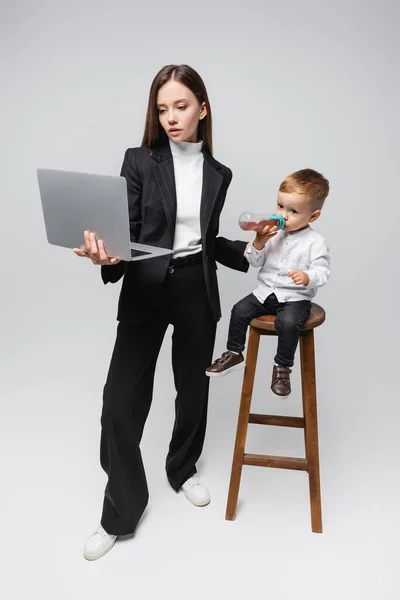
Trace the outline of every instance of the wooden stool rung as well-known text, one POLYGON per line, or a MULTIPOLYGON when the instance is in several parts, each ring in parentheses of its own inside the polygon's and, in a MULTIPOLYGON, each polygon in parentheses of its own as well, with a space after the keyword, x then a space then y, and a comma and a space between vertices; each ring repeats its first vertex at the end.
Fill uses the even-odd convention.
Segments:
POLYGON ((295 470, 308 471, 308 461, 302 458, 298 458, 281 456, 274 456, 244 453, 243 458, 243 464, 246 465, 266 467, 295 470))
POLYGON ((281 416, 275 415, 269 415, 250 413, 248 422, 252 424, 259 424, 277 426, 291 427, 298 428, 305 428, 305 422, 304 418, 300 417, 281 416))

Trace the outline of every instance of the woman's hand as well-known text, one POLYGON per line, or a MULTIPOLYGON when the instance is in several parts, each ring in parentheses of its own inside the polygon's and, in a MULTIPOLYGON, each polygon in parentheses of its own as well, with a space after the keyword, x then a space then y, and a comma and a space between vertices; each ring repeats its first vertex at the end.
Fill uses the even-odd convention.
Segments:
POLYGON ((74 248, 73 251, 76 255, 81 257, 90 258, 93 264, 100 265, 114 265, 120 262, 120 258, 109 258, 106 253, 103 242, 101 240, 97 240, 95 233, 86 231, 84 233, 85 250, 74 248))
POLYGON ((260 231, 256 233, 256 237, 252 245, 258 250, 262 250, 269 239, 275 236, 279 228, 275 225, 271 227, 267 226, 260 231))

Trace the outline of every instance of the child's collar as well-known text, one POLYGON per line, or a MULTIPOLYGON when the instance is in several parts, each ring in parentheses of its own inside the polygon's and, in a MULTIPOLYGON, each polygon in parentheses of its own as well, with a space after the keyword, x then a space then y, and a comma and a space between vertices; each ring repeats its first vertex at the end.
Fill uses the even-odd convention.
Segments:
POLYGON ((303 233, 309 229, 310 229, 310 225, 308 223, 306 226, 298 230, 290 232, 285 232, 283 229, 283 233, 284 233, 288 236, 298 235, 303 233))

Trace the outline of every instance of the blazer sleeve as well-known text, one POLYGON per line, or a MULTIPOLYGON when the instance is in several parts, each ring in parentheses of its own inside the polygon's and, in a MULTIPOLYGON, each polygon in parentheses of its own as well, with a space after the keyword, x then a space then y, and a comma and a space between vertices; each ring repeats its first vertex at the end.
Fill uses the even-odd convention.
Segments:
MULTIPOLYGON (((215 239, 215 260, 226 267, 243 272, 247 272, 249 268, 249 264, 244 254, 248 242, 238 241, 240 240, 233 241, 221 236, 220 236, 215 239)), ((226 167, 224 173, 225 183, 224 198, 221 210, 221 212, 225 201, 226 194, 233 176, 232 171, 226 167)), ((218 231, 217 229, 216 236, 218 236, 218 231)))
MULTIPOLYGON (((120 175, 126 179, 127 185, 128 202, 130 229, 130 236, 132 243, 139 239, 141 224, 141 204, 142 186, 140 174, 138 168, 136 155, 133 149, 128 149, 125 153, 120 175)), ((121 279, 128 269, 129 265, 128 261, 122 261, 115 265, 103 265, 101 268, 101 276, 104 284, 111 283, 115 283, 121 279)))

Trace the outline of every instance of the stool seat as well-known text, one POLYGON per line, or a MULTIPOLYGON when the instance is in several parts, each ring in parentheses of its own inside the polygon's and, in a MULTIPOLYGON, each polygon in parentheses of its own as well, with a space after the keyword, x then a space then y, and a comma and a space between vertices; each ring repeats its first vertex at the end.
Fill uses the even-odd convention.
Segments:
MULTIPOLYGON (((325 320, 326 316, 325 312, 323 308, 317 304, 311 302, 311 307, 310 314, 308 318, 303 327, 303 331, 307 331, 315 328, 321 325, 325 320)), ((276 316, 272 315, 264 315, 257 318, 252 319, 250 323, 251 326, 266 331, 276 333, 275 324, 276 316)))

